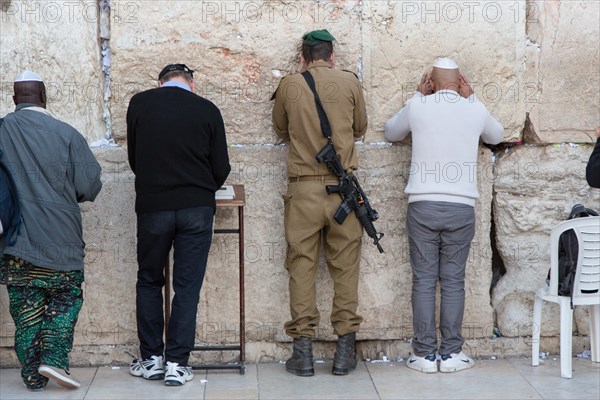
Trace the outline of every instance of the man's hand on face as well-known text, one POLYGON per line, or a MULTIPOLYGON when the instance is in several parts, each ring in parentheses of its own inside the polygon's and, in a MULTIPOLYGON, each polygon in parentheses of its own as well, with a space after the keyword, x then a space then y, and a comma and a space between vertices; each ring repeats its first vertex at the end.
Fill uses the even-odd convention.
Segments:
POLYGON ((600 127, 599 127, 595 129, 595 133, 597 138, 600 138, 600 127))
POLYGON ((460 78, 459 93, 462 97, 467 98, 471 96, 474 92, 471 86, 463 75, 461 73, 460 78))
POLYGON ((421 80, 417 88, 417 90, 421 93, 426 96, 434 93, 433 88, 431 84, 431 73, 426 71, 423 75, 421 80))

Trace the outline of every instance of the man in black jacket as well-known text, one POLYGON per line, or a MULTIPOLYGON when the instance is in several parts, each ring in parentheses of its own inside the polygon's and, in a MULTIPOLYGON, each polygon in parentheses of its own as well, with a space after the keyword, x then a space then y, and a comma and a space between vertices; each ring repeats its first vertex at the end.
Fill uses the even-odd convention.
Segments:
POLYGON ((592 187, 596 188, 600 188, 600 126, 595 131, 596 136, 597 140, 595 147, 589 159, 586 169, 586 177, 588 184, 592 187))
POLYGON ((220 111, 214 104, 194 93, 193 71, 183 64, 170 64, 159 73, 159 87, 139 93, 132 97, 127 113, 127 136, 129 163, 136 176, 137 249, 138 273, 136 292, 137 329, 140 342, 140 359, 134 359, 130 367, 130 374, 152 380, 164 378, 165 386, 182 385, 193 378, 193 373, 188 364, 190 353, 194 346, 197 308, 211 242, 215 205, 215 193, 227 179, 230 169, 224 125, 220 111), (168 328, 169 336, 165 347, 162 337, 164 324, 162 290, 165 284, 164 269, 172 246, 174 250, 173 281, 174 295, 168 328))

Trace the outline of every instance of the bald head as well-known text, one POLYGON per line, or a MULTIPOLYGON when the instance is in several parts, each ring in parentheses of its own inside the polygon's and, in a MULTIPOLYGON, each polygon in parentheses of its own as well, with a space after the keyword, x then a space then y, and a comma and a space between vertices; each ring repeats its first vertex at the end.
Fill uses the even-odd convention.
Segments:
POLYGON ((457 63, 452 59, 445 57, 441 57, 435 61, 431 75, 432 89, 436 92, 443 89, 458 91, 460 86, 460 74, 457 63))
POLYGON ((432 84, 434 92, 436 92, 440 90, 447 89, 455 91, 459 91, 460 81, 460 73, 458 68, 449 69, 445 68, 434 67, 432 71, 431 76, 432 84))

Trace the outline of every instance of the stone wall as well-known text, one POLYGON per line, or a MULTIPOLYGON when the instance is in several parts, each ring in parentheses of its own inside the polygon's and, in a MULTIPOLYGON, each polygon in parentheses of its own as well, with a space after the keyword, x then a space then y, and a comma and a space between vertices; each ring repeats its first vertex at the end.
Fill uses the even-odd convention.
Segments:
MULTIPOLYGON (((600 124, 600 62, 598 52, 600 9, 597 1, 332 1, 64 1, 2 0, 0 15, 0 116, 12 111, 12 79, 24 69, 33 69, 47 80, 50 112, 78 128, 90 142, 117 145, 93 150, 102 165, 104 188, 95 203, 82 205, 87 246, 85 304, 78 323, 72 360, 77 364, 126 363, 136 352, 134 289, 136 274, 133 176, 127 164, 125 115, 130 96, 155 85, 158 72, 167 63, 184 62, 196 71, 196 92, 219 105, 225 120, 233 170, 227 183, 246 185, 245 229, 247 356, 248 361, 278 361, 290 354, 282 324, 289 318, 281 196, 286 186, 286 147, 279 145, 270 124, 271 96, 281 76, 297 71, 299 38, 307 31, 327 27, 336 38, 337 67, 357 72, 364 85, 371 125, 363 141, 358 143, 361 183, 381 217, 375 226, 385 234, 383 255, 366 239, 363 246, 359 312, 366 318, 359 333, 361 356, 372 358, 384 353, 391 357, 409 354, 412 331, 410 296, 411 277, 405 228, 406 196, 403 192, 410 172, 410 142, 391 146, 383 140, 383 124, 413 94, 416 83, 438 55, 455 58, 480 99, 506 128, 503 146, 480 149, 477 229, 467 267, 467 298, 464 327, 468 351, 477 356, 515 356, 529 354, 533 293, 543 283, 548 266, 549 231, 577 202, 600 209, 600 191, 588 188, 583 173, 594 141, 593 129, 600 124), (494 326, 504 337, 491 339, 494 326)), ((197 342, 228 343, 237 341, 237 242, 234 236, 216 235, 198 311, 197 342)), ((318 303, 322 316, 316 352, 331 358, 333 336, 328 319, 331 308, 332 286, 324 263, 319 270, 318 303)), ((12 344, 13 326, 5 290, 0 290, 0 366, 16 365, 12 344)), ((556 308, 545 307, 542 350, 557 352, 558 316, 556 308)), ((235 226, 235 210, 218 210, 217 227, 235 226)), ((574 331, 588 334, 586 310, 577 310, 574 331)), ((575 341, 574 352, 590 346, 584 336, 575 341)), ((206 358, 232 360, 235 354, 214 354, 206 358)))
MULTIPOLYGON (((498 250, 504 262, 506 273, 498 283, 493 293, 492 303, 496 312, 498 325, 503 335, 513 337, 530 335, 532 327, 530 321, 534 297, 533 287, 540 286, 549 269, 550 262, 549 247, 549 233, 552 227, 568 216, 574 204, 580 203, 598 210, 600 203, 600 189, 590 189, 584 177, 586 164, 589 157, 589 147, 570 144, 559 144, 548 146, 523 146, 509 150, 500 156, 495 165, 494 206, 498 250)), ((544 306, 542 334, 551 336, 558 335, 560 329, 558 306, 553 304, 544 306)), ((575 315, 574 330, 587 335, 589 329, 586 314, 580 310, 575 315)))

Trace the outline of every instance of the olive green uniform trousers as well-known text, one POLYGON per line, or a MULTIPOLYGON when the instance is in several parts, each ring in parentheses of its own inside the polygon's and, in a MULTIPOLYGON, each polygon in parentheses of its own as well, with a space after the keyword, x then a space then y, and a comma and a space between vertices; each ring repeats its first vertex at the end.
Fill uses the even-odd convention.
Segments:
POLYGON ((325 185, 336 185, 339 181, 334 177, 316 177, 290 178, 287 193, 284 197, 284 224, 287 246, 286 265, 289 275, 289 285, 291 320, 285 323, 286 333, 293 338, 315 337, 315 328, 319 325, 320 315, 317 306, 316 281, 319 264, 319 251, 322 240, 328 269, 334 283, 334 293, 331 317, 331 324, 336 335, 343 335, 357 331, 363 318, 357 314, 359 271, 361 249, 362 227, 354 212, 350 212, 342 226, 332 219, 341 202, 341 197, 336 194, 327 195, 325 185))

